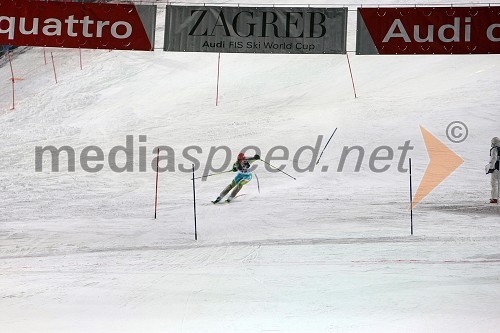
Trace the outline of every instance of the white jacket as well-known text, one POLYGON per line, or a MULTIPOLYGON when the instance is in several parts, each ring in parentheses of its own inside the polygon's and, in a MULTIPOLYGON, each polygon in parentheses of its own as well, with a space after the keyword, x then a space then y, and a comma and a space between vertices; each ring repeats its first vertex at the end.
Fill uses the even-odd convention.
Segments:
POLYGON ((489 169, 496 169, 495 166, 495 165, 499 159, 500 139, 496 137, 492 139, 492 147, 490 150, 490 158, 489 169))

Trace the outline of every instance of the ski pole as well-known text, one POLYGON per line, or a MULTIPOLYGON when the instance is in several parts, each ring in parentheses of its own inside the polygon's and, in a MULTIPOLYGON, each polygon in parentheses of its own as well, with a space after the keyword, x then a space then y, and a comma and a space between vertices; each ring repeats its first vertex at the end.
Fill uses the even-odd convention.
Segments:
POLYGON ((226 171, 218 173, 211 174, 198 177, 194 178, 195 179, 205 178, 208 177, 222 174, 230 172, 233 172, 233 170, 229 170, 227 171, 226 171))
POLYGON ((261 161, 275 169, 283 173, 289 177, 295 180, 296 180, 296 178, 292 176, 280 169, 261 159, 258 159, 261 161))
POLYGON ((258 177, 256 173, 254 174, 255 176, 257 181, 258 191, 260 195, 260 185, 258 177))
POLYGON ((337 130, 337 128, 336 128, 327 142, 320 155, 316 163, 317 166, 324 152, 330 141, 336 132, 337 130))

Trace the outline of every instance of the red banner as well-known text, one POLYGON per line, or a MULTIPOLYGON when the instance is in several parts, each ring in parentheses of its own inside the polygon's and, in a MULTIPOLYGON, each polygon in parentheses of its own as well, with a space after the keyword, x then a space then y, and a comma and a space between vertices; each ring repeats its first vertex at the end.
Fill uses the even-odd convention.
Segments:
POLYGON ((500 54, 500 7, 408 7, 406 8, 358 8, 357 54, 500 54))
POLYGON ((154 37, 156 13, 156 6, 139 6, 128 4, 79 3, 65 2, 37 2, 26 0, 2 0, 0 4, 0 45, 31 46, 44 46, 74 48, 137 50, 154 50, 154 37))

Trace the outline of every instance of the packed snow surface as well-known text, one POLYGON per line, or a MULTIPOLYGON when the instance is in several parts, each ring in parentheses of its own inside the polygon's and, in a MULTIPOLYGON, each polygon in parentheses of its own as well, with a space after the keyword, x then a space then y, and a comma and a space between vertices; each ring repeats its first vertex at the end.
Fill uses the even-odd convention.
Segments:
MULTIPOLYGON (((216 105, 218 54, 82 50, 82 70, 78 50, 46 49, 46 66, 42 48, 18 49, 12 58, 16 91, 15 110, 11 108, 10 66, 4 61, 0 69, 0 308, 1 332, 497 332, 500 325, 500 206, 489 204, 489 178, 484 172, 492 136, 500 136, 500 56, 358 56, 349 54, 357 96, 353 92, 346 55, 221 54, 219 97, 216 105), (191 162, 182 156, 183 148, 193 145, 201 148, 196 176, 202 176, 211 146, 227 146, 235 156, 246 145, 258 146, 264 157, 274 146, 286 146, 291 152, 285 161, 274 161, 298 180, 265 169, 261 162, 256 162, 260 191, 254 178, 231 204, 214 205, 210 203, 231 180, 234 174, 217 175, 196 183, 198 241, 194 241, 192 175, 177 166, 191 167, 191 162), (414 235, 410 236, 409 173, 398 171, 402 147, 408 139, 414 148, 405 159, 412 157, 414 193, 429 162, 420 125, 464 159, 464 163, 414 209, 414 235), (134 172, 113 172, 107 162, 99 173, 84 172, 78 156, 86 146, 99 146, 107 157, 112 147, 126 145, 126 136, 134 136, 134 172), (36 146, 71 146, 76 152, 75 172, 68 171, 67 157, 62 153, 60 172, 51 172, 47 154, 41 172, 34 171, 36 146), (337 131, 313 173, 293 170, 295 152, 303 145, 313 146, 322 134, 321 149, 336 127, 337 131), (159 174, 158 218, 154 221, 155 177, 153 148, 169 145, 175 153, 175 170, 159 174), (376 166, 391 165, 386 172, 372 172, 368 157, 379 146, 388 146, 395 152, 392 161, 376 161, 376 166), (462 144, 449 142, 445 129, 453 121, 465 122, 470 134, 462 144), (355 171, 357 154, 349 155, 341 173, 338 169, 344 147, 361 146, 366 151, 359 172, 355 171), (140 171, 139 146, 146 147, 146 171, 140 171), (50 53, 56 65, 58 84, 54 79, 50 53)), ((164 5, 159 5, 157 47, 163 46, 164 5)), ((348 50, 354 50, 355 12, 350 11, 348 50)), ((294 162, 305 169, 312 157, 307 151, 294 162)), ((217 153, 214 164, 223 163, 223 152, 217 153)), ((124 153, 118 153, 118 165, 124 165, 124 153)))

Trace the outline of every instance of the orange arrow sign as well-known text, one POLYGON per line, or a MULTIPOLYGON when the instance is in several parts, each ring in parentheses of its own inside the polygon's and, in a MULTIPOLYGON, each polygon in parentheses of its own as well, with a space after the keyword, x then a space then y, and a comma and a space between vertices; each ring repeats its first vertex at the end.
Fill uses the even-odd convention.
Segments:
POLYGON ((413 199, 413 208, 462 164, 464 160, 451 150, 439 140, 429 132, 420 126, 421 131, 425 142, 430 161, 413 199))

